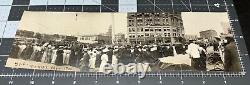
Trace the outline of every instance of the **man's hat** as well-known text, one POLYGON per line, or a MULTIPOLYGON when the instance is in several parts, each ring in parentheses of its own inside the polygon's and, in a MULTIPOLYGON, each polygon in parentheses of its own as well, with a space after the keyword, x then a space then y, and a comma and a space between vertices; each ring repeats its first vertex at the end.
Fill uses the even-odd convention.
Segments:
POLYGON ((114 49, 118 49, 119 47, 118 46, 114 46, 114 49))
POLYGON ((103 52, 108 52, 109 50, 110 49, 107 48, 103 49, 103 52))

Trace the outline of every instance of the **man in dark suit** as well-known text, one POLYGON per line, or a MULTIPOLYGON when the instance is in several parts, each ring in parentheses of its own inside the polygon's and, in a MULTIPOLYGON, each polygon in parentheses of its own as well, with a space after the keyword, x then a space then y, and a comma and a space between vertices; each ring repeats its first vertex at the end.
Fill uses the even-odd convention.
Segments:
POLYGON ((226 37, 228 43, 225 47, 225 64, 224 62, 225 66, 224 64, 225 71, 231 71, 236 72, 240 71, 241 68, 240 67, 239 61, 240 63, 239 56, 237 50, 236 45, 234 41, 233 37, 226 37))

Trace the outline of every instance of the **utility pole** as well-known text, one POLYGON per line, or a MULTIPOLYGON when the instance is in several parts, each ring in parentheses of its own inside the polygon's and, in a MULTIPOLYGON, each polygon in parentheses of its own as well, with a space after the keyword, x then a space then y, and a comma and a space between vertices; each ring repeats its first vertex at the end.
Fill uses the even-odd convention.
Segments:
POLYGON ((76 15, 75 20, 76 22, 77 20, 78 14, 76 12, 75 17, 76 15))
POLYGON ((115 44, 115 39, 114 41, 115 37, 115 29, 114 18, 114 14, 113 12, 111 16, 112 18, 112 29, 111 27, 112 31, 111 33, 112 33, 111 37, 112 41, 112 44, 115 44))

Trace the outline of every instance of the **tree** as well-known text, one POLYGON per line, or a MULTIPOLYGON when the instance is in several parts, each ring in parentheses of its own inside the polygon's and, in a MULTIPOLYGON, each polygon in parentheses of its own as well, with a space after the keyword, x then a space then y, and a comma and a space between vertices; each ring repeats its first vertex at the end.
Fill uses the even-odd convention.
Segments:
POLYGON ((35 36, 35 38, 40 39, 42 38, 42 34, 38 33, 36 33, 35 36))

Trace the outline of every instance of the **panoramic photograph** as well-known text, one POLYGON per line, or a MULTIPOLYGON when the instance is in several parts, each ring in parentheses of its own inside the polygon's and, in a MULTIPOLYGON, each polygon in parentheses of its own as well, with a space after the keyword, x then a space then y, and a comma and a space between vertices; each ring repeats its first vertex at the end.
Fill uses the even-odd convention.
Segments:
POLYGON ((124 65, 124 67, 129 68, 133 64, 138 71, 143 70, 149 72, 162 72, 183 70, 188 71, 214 71, 237 72, 241 71, 239 56, 234 39, 232 30, 230 26, 228 16, 226 12, 174 12, 152 13, 138 13, 134 12, 128 13, 105 13, 71 12, 41 12, 25 11, 20 22, 11 51, 6 63, 5 67, 29 69, 47 70, 66 71, 89 72, 105 72, 106 66, 117 67, 124 65))

